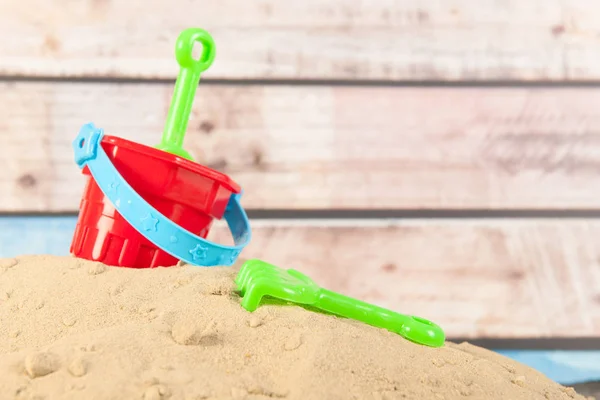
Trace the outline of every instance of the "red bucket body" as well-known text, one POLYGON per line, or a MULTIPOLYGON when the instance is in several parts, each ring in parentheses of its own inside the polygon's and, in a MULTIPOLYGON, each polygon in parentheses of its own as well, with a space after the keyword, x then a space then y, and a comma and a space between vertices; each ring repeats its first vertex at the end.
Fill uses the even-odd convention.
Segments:
MULTIPOLYGON (((204 238, 208 235, 213 219, 221 219, 232 193, 240 193, 240 187, 227 176, 211 169, 160 150, 111 136, 105 136, 102 140, 102 146, 115 167, 123 177, 141 197, 166 217, 185 229, 204 238)), ((88 177, 80 205, 80 211, 70 250, 73 255, 85 259, 103 262, 108 265, 138 268, 150 268, 175 265, 178 260, 160 249, 146 239, 117 212, 110 201, 104 195, 86 167, 82 171, 88 177)))

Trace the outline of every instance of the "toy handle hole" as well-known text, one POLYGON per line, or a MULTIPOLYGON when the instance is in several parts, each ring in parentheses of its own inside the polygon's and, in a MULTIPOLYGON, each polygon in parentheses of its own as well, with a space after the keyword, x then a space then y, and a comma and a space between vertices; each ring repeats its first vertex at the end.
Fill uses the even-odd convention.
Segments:
POLYGON ((179 64, 183 68, 188 68, 198 72, 202 72, 209 68, 215 57, 215 46, 213 38, 205 30, 196 28, 191 28, 183 31, 180 35, 176 43, 176 58, 179 64))
POLYGON ((204 54, 204 47, 202 43, 198 41, 194 41, 193 45, 192 50, 191 58, 195 61, 200 61, 202 57, 204 54))

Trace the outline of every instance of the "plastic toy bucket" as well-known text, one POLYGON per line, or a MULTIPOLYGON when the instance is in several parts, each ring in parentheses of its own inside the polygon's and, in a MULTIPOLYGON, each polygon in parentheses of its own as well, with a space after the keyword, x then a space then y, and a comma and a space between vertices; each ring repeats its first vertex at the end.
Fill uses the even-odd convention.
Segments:
POLYGON ((179 35, 175 48, 176 59, 180 67, 161 141, 155 149, 119 138, 104 135, 104 131, 91 123, 83 125, 72 144, 76 163, 88 177, 80 207, 80 214, 71 246, 71 253, 80 258, 99 261, 109 265, 142 268, 175 265, 179 259, 196 266, 232 265, 251 238, 251 231, 246 213, 240 203, 241 189, 225 175, 193 162, 191 156, 182 146, 195 92, 202 72, 210 66, 215 56, 214 41, 207 31, 197 28, 188 28, 179 35), (234 245, 226 246, 205 240, 214 218, 225 219, 233 237, 234 245), (202 44, 202 54, 197 58, 192 55, 196 43, 202 44))
MULTIPOLYGON (((204 166, 163 151, 113 136, 102 136, 99 142, 115 169, 139 196, 159 213, 190 233, 205 239, 214 220, 222 218, 233 195, 239 195, 241 188, 227 176, 204 166)), ((179 259, 152 242, 137 228, 131 225, 117 210, 105 193, 110 188, 102 190, 92 175, 87 165, 83 165, 82 171, 88 178, 80 205, 80 211, 70 250, 77 257, 102 262, 108 265, 138 268, 150 268, 175 265, 179 259)), ((77 139, 82 146, 86 139, 77 139)))

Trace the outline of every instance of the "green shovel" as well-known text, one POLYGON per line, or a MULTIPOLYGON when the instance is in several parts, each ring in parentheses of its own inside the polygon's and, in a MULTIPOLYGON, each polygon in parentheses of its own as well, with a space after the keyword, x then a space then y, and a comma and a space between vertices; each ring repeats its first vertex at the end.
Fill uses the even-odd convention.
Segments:
POLYGON ((191 156, 182 146, 196 90, 200 80, 201 73, 207 70, 211 65, 215 57, 215 44, 209 33, 202 29, 196 28, 190 28, 183 31, 177 39, 175 52, 177 61, 180 66, 180 70, 176 82, 161 141, 156 148, 193 161, 191 156), (193 49, 196 42, 202 44, 202 53, 198 59, 193 58, 193 49))

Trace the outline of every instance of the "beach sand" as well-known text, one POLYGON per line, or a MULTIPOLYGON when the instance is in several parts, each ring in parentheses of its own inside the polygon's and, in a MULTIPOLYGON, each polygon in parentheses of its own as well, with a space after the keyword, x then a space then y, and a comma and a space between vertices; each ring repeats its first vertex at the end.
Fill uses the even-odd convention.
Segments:
POLYGON ((236 268, 201 268, 186 266, 140 270, 110 267, 69 257, 26 256, 0 260, 0 399, 186 399, 255 399, 322 400, 467 399, 584 399, 572 389, 558 385, 532 369, 492 352, 467 344, 447 343, 443 348, 435 349, 412 344, 395 334, 352 321, 312 312, 293 305, 264 305, 252 314, 242 308, 233 283, 236 268))

